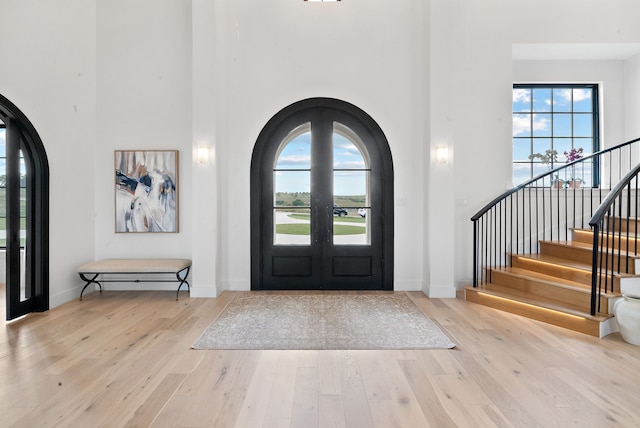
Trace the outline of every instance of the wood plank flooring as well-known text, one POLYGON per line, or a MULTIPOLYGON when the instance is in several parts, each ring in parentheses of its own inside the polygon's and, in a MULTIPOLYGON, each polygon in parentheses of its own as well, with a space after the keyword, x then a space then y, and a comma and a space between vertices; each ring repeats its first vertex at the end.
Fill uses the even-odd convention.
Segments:
POLYGON ((421 310, 431 317, 458 346, 453 350, 397 351, 191 351, 190 346, 234 296, 234 292, 226 292, 216 299, 191 299, 182 294, 177 302, 173 292, 108 292, 90 295, 83 302, 73 301, 42 314, 34 314, 6 324, 0 335, 0 427, 305 427, 587 427, 640 427, 640 348, 623 342, 618 333, 599 339, 457 299, 429 299, 419 292, 407 292, 421 310))

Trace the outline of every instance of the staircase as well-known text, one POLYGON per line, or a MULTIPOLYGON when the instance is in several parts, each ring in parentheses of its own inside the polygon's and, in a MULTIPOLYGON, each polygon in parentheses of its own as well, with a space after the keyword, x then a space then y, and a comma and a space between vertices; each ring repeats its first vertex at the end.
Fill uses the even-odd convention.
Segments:
MULTIPOLYGON (((573 229, 571 241, 539 241, 540 252, 535 254, 510 254, 511 267, 491 268, 487 273, 488 282, 477 288, 468 287, 464 290, 466 300, 597 337, 602 337, 617 330, 617 326, 612 320, 613 305, 620 296, 620 283, 635 277, 640 278, 640 255, 628 255, 620 262, 624 273, 614 274, 613 291, 603 292, 600 296, 600 311, 595 315, 590 315, 593 232, 585 229, 573 229)), ((616 235, 609 239, 609 244, 626 248, 627 242, 633 247, 633 243, 625 236, 616 235)))
POLYGON ((635 162, 640 145, 640 138, 588 155, 581 159, 553 169, 505 192, 480 209, 471 219, 473 223, 473 285, 465 289, 466 300, 601 338, 619 329, 613 313, 614 302, 624 294, 640 295, 640 177, 640 163, 635 162), (591 171, 592 176, 607 177, 607 186, 599 182, 582 188, 556 187, 552 185, 558 177, 567 181, 575 170, 591 171))

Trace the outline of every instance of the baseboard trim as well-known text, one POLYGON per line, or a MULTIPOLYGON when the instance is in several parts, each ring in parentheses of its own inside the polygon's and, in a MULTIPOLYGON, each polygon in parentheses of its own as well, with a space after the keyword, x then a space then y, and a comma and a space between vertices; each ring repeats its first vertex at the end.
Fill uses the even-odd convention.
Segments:
MULTIPOLYGON (((75 299, 79 300, 81 289, 82 291, 82 285, 81 287, 73 288, 68 290, 64 292, 53 295, 50 295, 49 302, 49 308, 52 309, 56 307, 69 302, 75 299)), ((83 297, 87 295, 86 293, 83 297)))
POLYGON ((222 290, 237 291, 250 291, 251 289, 251 285, 249 281, 237 280, 239 281, 227 281, 223 283, 222 284, 222 290))
POLYGON ((215 285, 209 285, 205 286, 192 286, 190 292, 190 297, 195 298, 214 298, 218 297, 220 293, 218 289, 215 285))
POLYGON ((394 291, 423 291, 423 289, 422 285, 420 281, 400 281, 396 280, 393 285, 394 287, 394 291))
POLYGON ((429 285, 426 287, 425 294, 430 298, 456 298, 456 288, 453 286, 445 286, 429 285))

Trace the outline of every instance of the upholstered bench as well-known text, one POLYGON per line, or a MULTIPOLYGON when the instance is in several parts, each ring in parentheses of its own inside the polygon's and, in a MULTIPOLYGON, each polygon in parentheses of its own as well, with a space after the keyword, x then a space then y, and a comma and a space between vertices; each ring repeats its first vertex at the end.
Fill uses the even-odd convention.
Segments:
POLYGON ((91 284, 97 284, 102 292, 102 282, 179 282, 176 294, 176 300, 178 300, 179 291, 184 283, 187 287, 187 291, 191 291, 187 278, 191 265, 191 260, 187 259, 104 259, 87 263, 78 268, 78 273, 81 279, 86 282, 80 294, 80 301, 86 288, 91 284), (140 279, 135 275, 146 275, 148 274, 158 275, 174 274, 177 279, 157 278, 140 279), (97 278, 101 275, 109 275, 109 278, 97 278), (117 275, 126 275, 126 278, 113 277, 117 275))

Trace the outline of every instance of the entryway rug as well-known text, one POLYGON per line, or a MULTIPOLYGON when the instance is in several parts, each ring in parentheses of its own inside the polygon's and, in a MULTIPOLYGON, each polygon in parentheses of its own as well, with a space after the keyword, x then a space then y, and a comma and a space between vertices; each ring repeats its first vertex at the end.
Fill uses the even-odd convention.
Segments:
POLYGON ((446 349, 456 347, 436 324, 421 312, 405 293, 374 293, 347 295, 323 294, 269 295, 255 293, 237 295, 193 345, 193 349, 238 349, 285 350, 290 349, 315 350, 425 349, 446 349))

